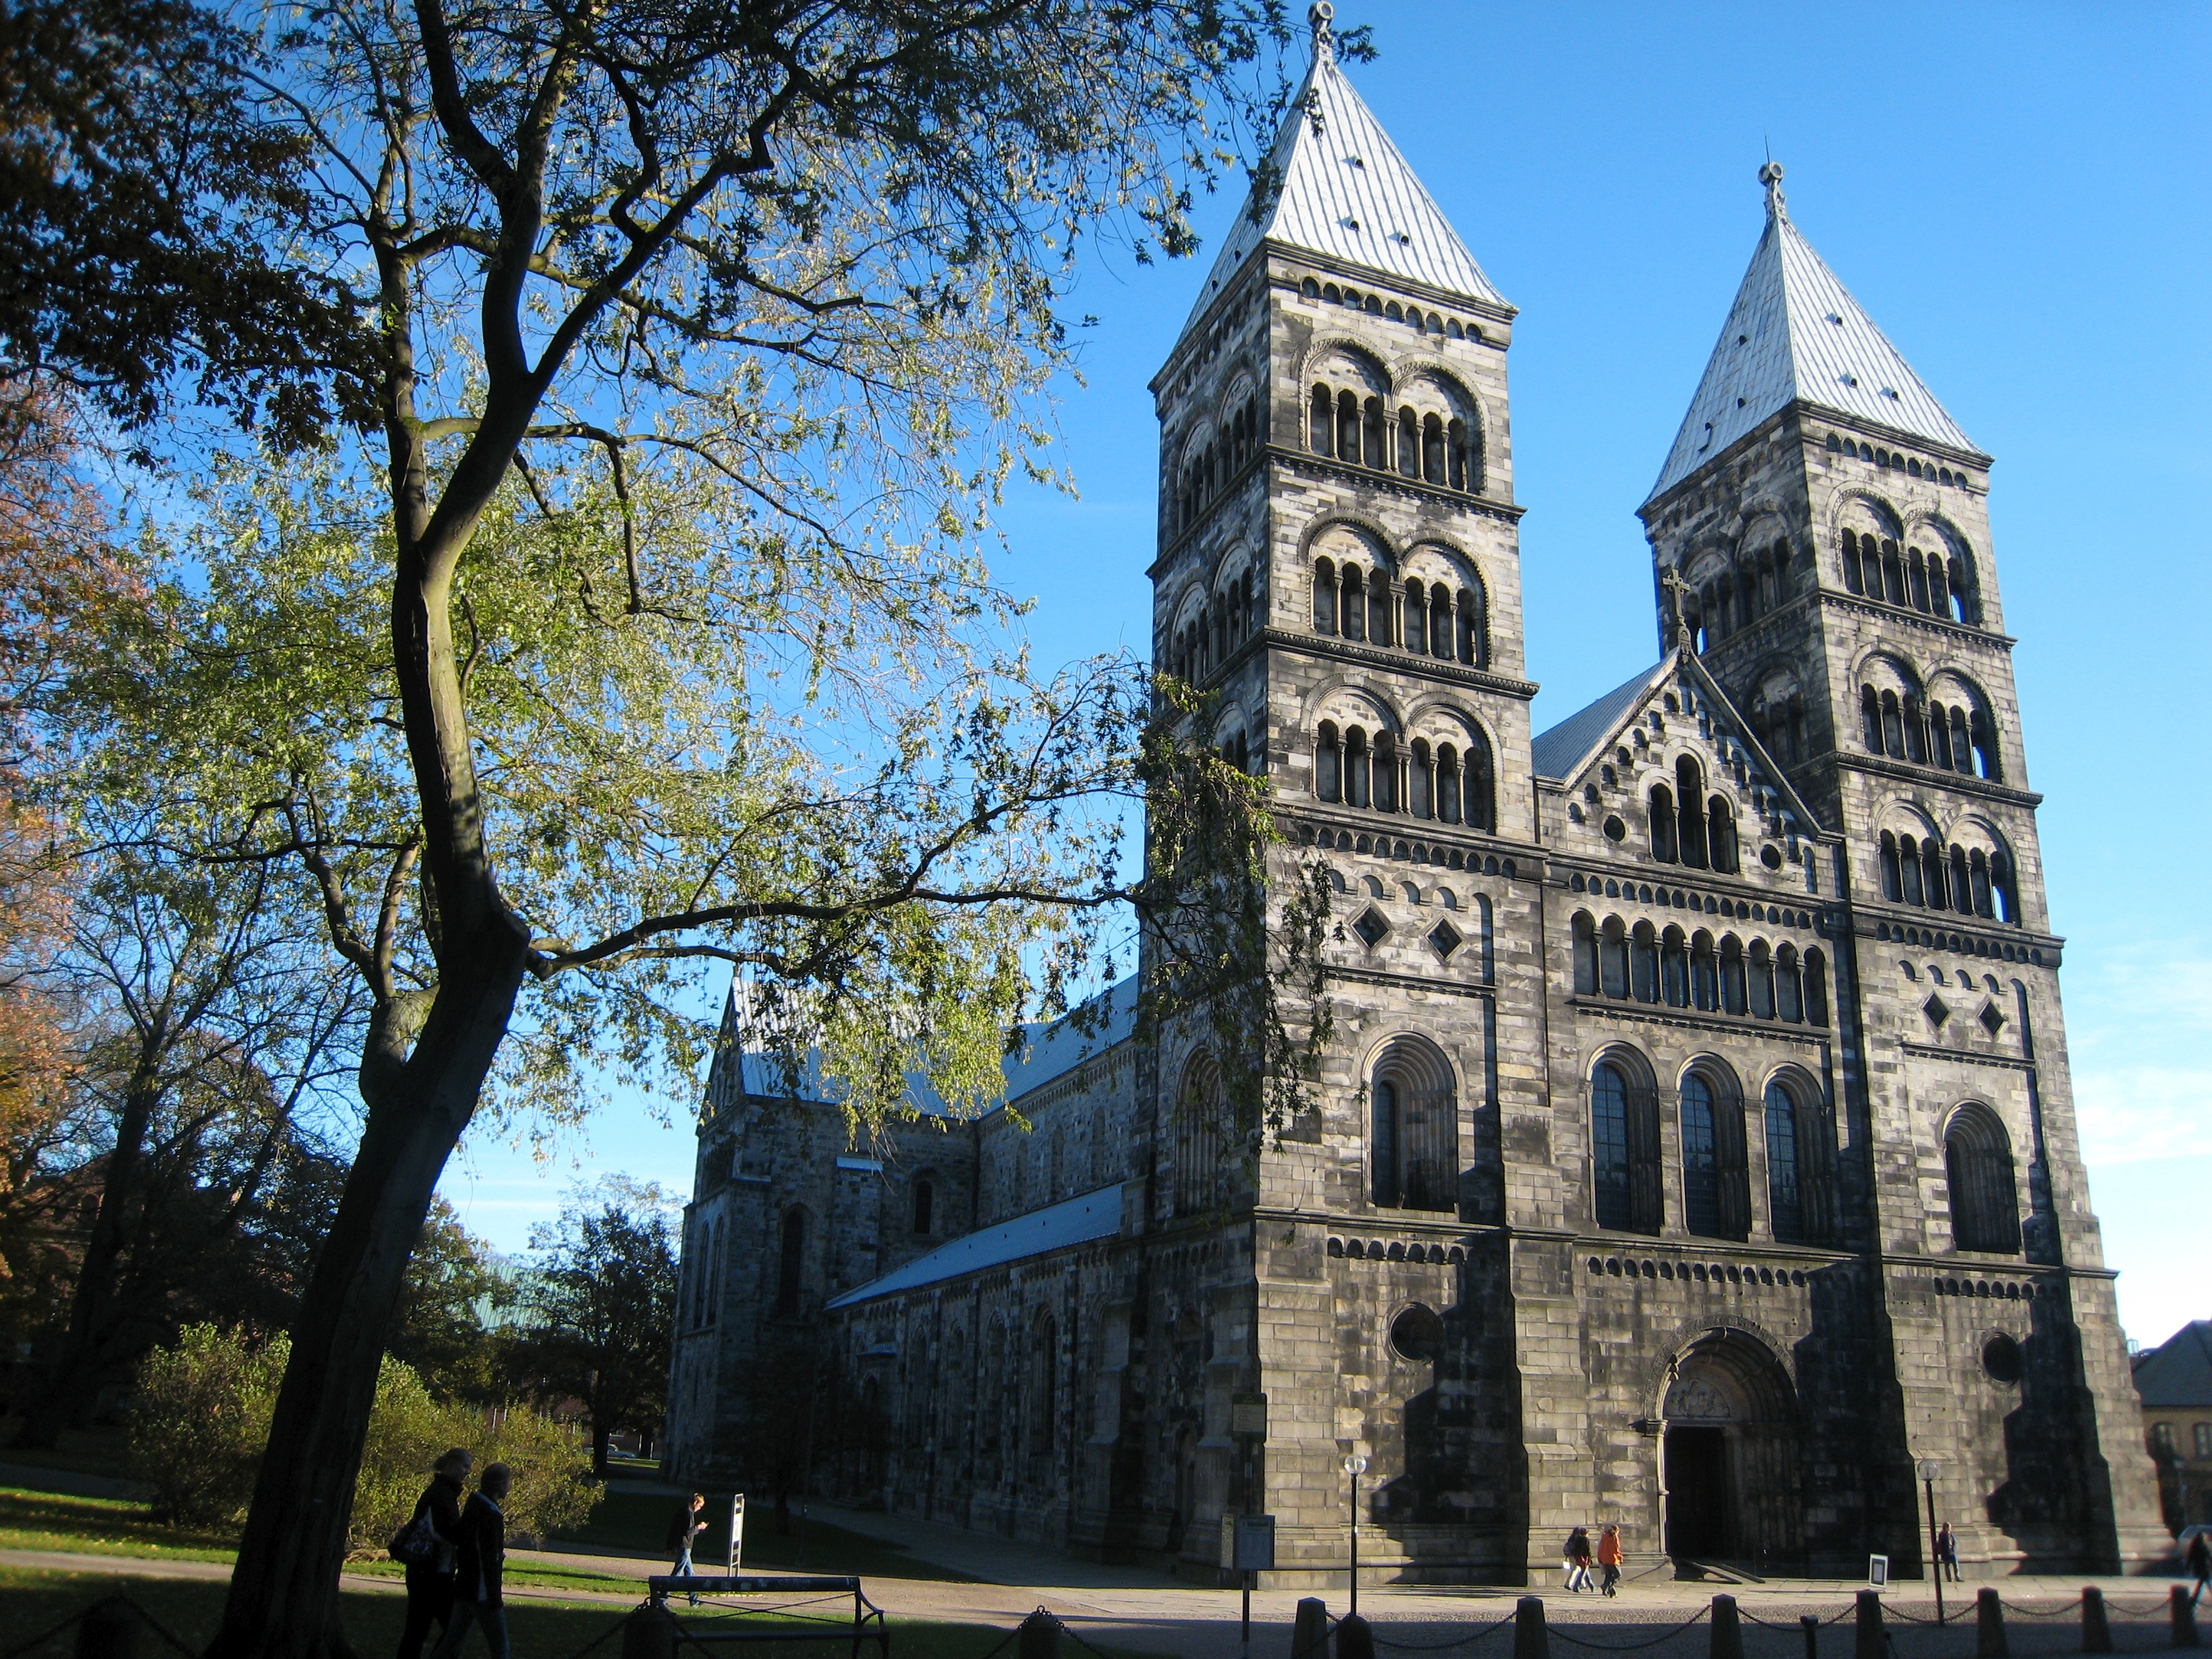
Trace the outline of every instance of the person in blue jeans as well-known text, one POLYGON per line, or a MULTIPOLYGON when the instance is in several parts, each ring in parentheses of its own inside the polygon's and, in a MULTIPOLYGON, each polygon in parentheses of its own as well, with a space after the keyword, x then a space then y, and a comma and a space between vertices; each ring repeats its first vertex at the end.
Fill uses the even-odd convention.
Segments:
MULTIPOLYGON (((692 1547, 696 1537, 707 1526, 701 1515, 705 1501, 703 1494, 694 1492, 686 1504, 678 1506, 671 1521, 665 1545, 674 1556, 672 1575, 680 1577, 693 1577, 692 1547)), ((699 1597, 695 1593, 690 1595, 690 1605, 697 1605, 699 1597)))
POLYGON ((452 1617, 432 1659, 455 1659, 471 1626, 483 1628, 491 1659, 508 1659, 509 1648, 501 1595, 504 1551, 504 1516, 502 1506, 511 1488, 513 1475, 510 1467, 496 1462, 484 1468, 477 1489, 462 1511, 458 1532, 452 1617))

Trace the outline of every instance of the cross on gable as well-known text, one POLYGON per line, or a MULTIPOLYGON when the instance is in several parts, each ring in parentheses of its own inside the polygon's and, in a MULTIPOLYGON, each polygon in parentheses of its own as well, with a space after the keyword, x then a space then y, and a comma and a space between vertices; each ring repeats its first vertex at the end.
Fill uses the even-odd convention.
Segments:
POLYGON ((1676 640, 1678 645, 1686 647, 1690 642, 1690 634, 1684 602, 1685 596, 1694 592, 1695 589, 1682 576, 1678 569, 1670 567, 1661 579, 1661 584, 1673 597, 1676 640))

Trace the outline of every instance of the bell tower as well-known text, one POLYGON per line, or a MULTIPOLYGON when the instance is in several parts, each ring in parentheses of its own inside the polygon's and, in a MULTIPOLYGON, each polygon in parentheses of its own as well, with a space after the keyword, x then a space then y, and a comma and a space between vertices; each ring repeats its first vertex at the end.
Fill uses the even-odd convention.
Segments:
POLYGON ((1910 1502, 1912 1454, 1934 1454, 1988 1518, 1968 1524, 1968 1551, 2033 1559, 2044 1534, 2118 1540, 2114 1562, 2149 1548, 2157 1516, 2076 1136, 2057 981, 2064 942, 2051 931, 2036 821, 1987 510, 1990 464, 1808 242, 1788 213, 1779 164, 1766 163, 1764 232, 1642 518, 1652 552, 1662 645, 1684 636, 1826 830, 1840 834, 1830 865, 1808 873, 1837 949, 1845 1148, 1843 1238, 1878 1261, 1877 1291, 1901 1357, 1888 1465, 1892 1506, 1910 1502), (2000 1293, 2038 1298, 2027 1388, 2046 1455, 2014 1461, 1991 1391, 2021 1380, 1971 1304, 1992 1269, 2033 1277, 2000 1293))

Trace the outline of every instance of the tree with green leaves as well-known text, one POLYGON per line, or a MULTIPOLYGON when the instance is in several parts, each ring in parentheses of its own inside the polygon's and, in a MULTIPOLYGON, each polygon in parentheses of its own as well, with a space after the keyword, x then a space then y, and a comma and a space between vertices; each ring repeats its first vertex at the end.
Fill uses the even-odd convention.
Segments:
POLYGON ((590 1426, 594 1474, 605 1475, 610 1438, 624 1429, 657 1438, 663 1419, 672 1337, 678 1269, 669 1220, 671 1204, 657 1188, 616 1176, 601 1182, 599 1191, 574 1193, 556 1222, 535 1227, 518 1298, 523 1316, 522 1334, 508 1360, 530 1395, 544 1407, 581 1401, 590 1426))
POLYGON ((1226 1069, 1253 1136, 1297 1088, 1304 1035, 1278 1016, 1319 922, 1269 908, 1265 791, 1195 742, 1205 720, 1132 664, 1101 664, 1041 684, 1004 644, 1019 608, 993 586, 977 550, 1009 476, 1051 477, 1039 394, 1073 356, 1058 305, 1074 249, 1118 228, 1143 257, 1189 249, 1188 189, 1234 157, 1216 125, 1273 127, 1244 82, 1285 27, 1278 0, 778 0, 702 9, 657 0, 334 3, 270 13, 264 67, 242 67, 267 118, 307 147, 306 258, 337 225, 358 239, 317 270, 372 320, 374 448, 268 455, 218 470, 191 517, 163 522, 168 568, 129 640, 64 712, 86 734, 70 789, 154 801, 165 848, 289 874, 367 997, 361 1141, 293 1338, 217 1651, 240 1656, 330 1650, 344 1515, 384 1344, 439 1173, 478 1109, 567 1108, 601 1055, 628 1076, 686 1078, 703 1049, 702 975, 736 968, 781 1001, 859 1128, 907 1109, 913 1073, 958 1108, 994 1097, 1006 1034, 1098 967, 1102 930, 1135 904, 1154 945, 1153 1013, 1229 1020, 1250 1064, 1226 1069), (1126 876, 1118 851, 1121 811, 1142 798, 1152 852, 1126 876))

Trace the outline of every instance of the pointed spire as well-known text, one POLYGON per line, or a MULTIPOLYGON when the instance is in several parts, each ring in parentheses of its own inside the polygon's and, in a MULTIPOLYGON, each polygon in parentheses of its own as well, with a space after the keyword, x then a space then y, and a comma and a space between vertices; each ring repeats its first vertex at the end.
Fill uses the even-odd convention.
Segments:
POLYGON ((1844 418, 1890 428, 1949 448, 1977 453, 1972 441, 1804 238, 1790 217, 1782 190, 1783 167, 1770 160, 1758 172, 1766 196, 1766 223, 1716 347, 1651 495, 1662 494, 1796 400, 1829 410, 1844 418))
POLYGON ((1263 240, 1292 246, 1344 264, 1438 289, 1498 307, 1507 305, 1341 70, 1334 50, 1332 5, 1318 0, 1308 12, 1313 42, 1313 63, 1285 118, 1257 185, 1236 217, 1185 326, 1196 323, 1263 240), (1259 192, 1272 185, 1271 199, 1259 192))

